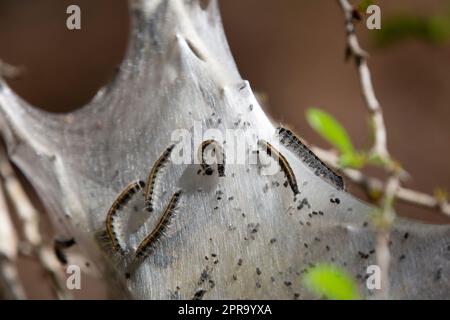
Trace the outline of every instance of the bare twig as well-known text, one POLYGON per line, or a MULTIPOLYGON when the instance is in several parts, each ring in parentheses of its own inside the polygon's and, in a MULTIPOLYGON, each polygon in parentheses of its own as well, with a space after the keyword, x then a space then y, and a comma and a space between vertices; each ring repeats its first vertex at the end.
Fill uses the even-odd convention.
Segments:
POLYGON ((16 265, 16 261, 18 250, 17 236, 12 222, 10 216, 4 193, 3 187, 0 182, 0 297, 8 299, 25 299, 26 297, 18 273, 16 265))
POLYGON ((442 199, 438 199, 438 198, 428 194, 423 193, 413 190, 405 188, 400 187, 397 192, 397 198, 404 202, 414 204, 426 208, 434 209, 441 213, 445 214, 446 216, 450 217, 450 206, 447 200, 442 199))
POLYGON ((373 127, 374 125, 374 144, 372 150, 372 154, 377 156, 384 160, 389 160, 389 154, 387 148, 387 136, 381 107, 375 94, 371 78, 371 74, 367 62, 367 53, 361 48, 355 32, 355 28, 353 22, 353 16, 354 9, 350 3, 346 0, 338 0, 339 3, 345 15, 347 38, 347 53, 353 57, 359 73, 361 85, 362 93, 366 103, 367 108, 371 116, 373 127))
MULTIPOLYGON (((399 186, 396 191, 395 196, 396 199, 404 203, 413 205, 436 211, 450 217, 450 206, 447 201, 443 201, 431 195, 424 193, 399 186)), ((383 191, 383 182, 379 179, 373 177, 369 177, 363 174, 361 171, 349 168, 343 168, 340 172, 351 181, 363 189, 369 198, 373 198, 373 195, 380 195, 383 191)), ((311 145, 311 150, 325 162, 333 168, 340 169, 339 162, 338 164, 339 157, 332 151, 328 151, 311 145)))
MULTIPOLYGON (((387 147, 387 136, 381 107, 375 94, 367 61, 367 54, 361 47, 357 38, 353 22, 353 13, 354 9, 350 3, 346 0, 338 0, 345 16, 347 36, 347 49, 350 55, 354 57, 355 62, 359 72, 362 92, 364 98, 368 109, 372 117, 375 134, 375 140, 372 150, 372 154, 379 157, 383 160, 389 160, 390 156, 387 147)), ((410 204, 418 205, 423 207, 437 210, 445 215, 450 216, 450 206, 448 202, 429 195, 405 188, 399 187, 395 195, 397 199, 410 204)), ((363 186, 368 191, 381 191, 383 184, 379 179, 365 177, 360 171, 349 169, 345 169, 346 176, 355 182, 363 186)), ((316 152, 322 154, 325 160, 334 167, 338 167, 338 159, 333 153, 316 149, 316 152)))
MULTIPOLYGON (((390 230, 395 218, 395 214, 393 205, 400 186, 400 168, 393 167, 391 161, 387 146, 387 137, 382 110, 379 102, 375 94, 371 78, 371 74, 367 62, 367 54, 361 47, 357 38, 353 21, 355 10, 347 0, 337 0, 344 14, 345 18, 347 38, 347 55, 353 57, 358 70, 360 79, 362 94, 372 121, 374 141, 370 154, 372 157, 377 158, 382 162, 389 175, 387 182, 383 187, 384 191, 381 206, 382 211, 380 219, 382 223, 378 226, 377 243, 376 251, 377 253, 377 261, 382 273, 382 287, 379 293, 379 298, 385 299, 389 299, 389 275, 390 253, 389 246, 390 230)), ((366 187, 370 187, 369 183, 365 183, 366 187)))
POLYGON ((0 173, 7 192, 14 206, 18 219, 22 226, 22 232, 26 243, 30 248, 32 254, 37 257, 45 271, 51 279, 56 296, 61 299, 70 298, 64 282, 64 278, 61 272, 60 266, 52 250, 47 247, 43 244, 39 229, 39 217, 38 213, 35 209, 17 178, 3 148, 0 148, 0 173))
POLYGON ((382 212, 377 226, 378 228, 376 252, 377 259, 381 272, 381 287, 378 293, 378 297, 382 299, 389 299, 389 269, 391 256, 389 248, 390 230, 391 227, 395 218, 395 214, 393 206, 395 195, 399 187, 400 181, 398 174, 392 174, 386 183, 385 188, 385 192, 382 205, 382 212))

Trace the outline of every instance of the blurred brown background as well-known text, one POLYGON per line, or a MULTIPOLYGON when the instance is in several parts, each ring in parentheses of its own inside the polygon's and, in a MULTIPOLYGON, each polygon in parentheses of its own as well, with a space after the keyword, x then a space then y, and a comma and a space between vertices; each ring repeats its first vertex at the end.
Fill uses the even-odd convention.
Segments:
MULTIPOLYGON (((365 110, 359 89, 359 82, 353 65, 344 63, 344 34, 343 17, 335 1, 325 0, 225 0, 220 3, 224 25, 231 49, 243 78, 249 80, 254 91, 262 93, 267 97, 267 111, 274 119, 290 125, 309 142, 324 147, 329 146, 308 127, 304 113, 308 107, 315 106, 325 109, 343 123, 358 148, 368 146, 369 140, 365 110)), ((111 79, 126 50, 129 24, 126 0, 34 0, 0 0, 0 58, 11 64, 24 67, 26 72, 18 79, 8 81, 13 89, 26 100, 36 106, 52 112, 65 112, 79 108, 90 100, 99 88, 111 79), (69 32, 66 27, 66 8, 71 4, 80 5, 82 12, 82 30, 69 32)), ((450 191, 449 149, 450 121, 450 43, 436 45, 412 39, 381 49, 374 46, 372 39, 373 33, 360 24, 357 30, 363 44, 371 54, 370 65, 377 95, 384 109, 390 150, 412 176, 407 186, 430 193, 438 186, 450 191)), ((448 0, 378 0, 383 17, 399 11, 433 15, 449 4, 448 0)), ((37 270, 31 261, 23 261, 21 271, 30 279, 29 294, 31 298, 46 298, 51 297, 43 285, 35 282, 37 270)), ((399 214, 417 217, 430 222, 449 223, 448 219, 434 213, 399 205, 399 214)), ((102 289, 93 284, 79 295, 86 298, 102 297, 102 289)), ((355 187, 351 187, 350 192, 360 195, 355 187)), ((51 229, 44 220, 50 239, 51 229)))

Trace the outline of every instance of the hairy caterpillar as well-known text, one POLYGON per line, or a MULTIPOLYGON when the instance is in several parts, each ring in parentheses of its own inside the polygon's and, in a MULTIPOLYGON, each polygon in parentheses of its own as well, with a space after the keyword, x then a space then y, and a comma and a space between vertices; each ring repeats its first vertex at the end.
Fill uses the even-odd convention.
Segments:
POLYGON ((298 187, 295 175, 286 158, 269 143, 262 139, 258 141, 258 147, 266 151, 267 154, 278 162, 282 170, 285 174, 288 182, 295 196, 300 193, 298 187))
POLYGON ((179 190, 174 193, 164 211, 160 219, 157 224, 153 230, 139 245, 135 253, 135 257, 139 259, 144 258, 151 252, 155 243, 160 240, 161 237, 169 227, 172 219, 175 215, 175 212, 181 196, 183 191, 179 190))
POLYGON ((108 211, 105 223, 105 229, 97 233, 97 237, 102 243, 103 247, 109 251, 118 252, 121 254, 125 254, 127 249, 124 232, 124 225, 118 215, 134 196, 140 192, 145 187, 145 183, 140 180, 139 181, 135 181, 126 186, 124 190, 118 195, 108 211))
POLYGON ((149 212, 153 212, 154 208, 155 195, 155 191, 157 180, 158 175, 164 166, 166 165, 170 158, 171 153, 176 145, 172 144, 163 152, 154 164, 148 176, 147 182, 144 194, 146 208, 149 212))
POLYGON ((306 145, 302 143, 300 139, 290 130, 286 128, 282 127, 277 127, 277 133, 280 139, 281 144, 298 156, 307 166, 313 170, 316 175, 321 177, 330 183, 334 185, 337 189, 342 190, 344 189, 344 183, 342 177, 338 175, 318 158, 306 145))
POLYGON ((133 256, 129 256, 126 262, 127 267, 126 268, 125 277, 128 279, 144 259, 148 257, 153 251, 155 247, 156 243, 158 243, 163 235, 166 235, 166 232, 170 226, 172 220, 176 214, 176 210, 179 203, 182 192, 183 191, 179 190, 174 193, 166 207, 161 217, 158 221, 156 225, 153 229, 140 243, 137 248, 134 252, 133 256))

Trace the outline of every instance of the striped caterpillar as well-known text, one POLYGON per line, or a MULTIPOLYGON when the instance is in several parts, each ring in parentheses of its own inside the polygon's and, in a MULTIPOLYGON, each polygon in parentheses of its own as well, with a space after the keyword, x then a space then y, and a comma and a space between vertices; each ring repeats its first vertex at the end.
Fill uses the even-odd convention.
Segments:
MULTIPOLYGON (((181 190, 176 191, 169 201, 164 211, 152 231, 143 239, 135 250, 128 244, 127 236, 136 233, 154 211, 155 192, 155 187, 163 168, 168 162, 175 145, 175 143, 166 149, 155 162, 148 176, 147 184, 142 181, 136 181, 129 184, 117 197, 108 211, 105 223, 105 228, 96 234, 103 248, 114 258, 120 259, 120 261, 127 270, 135 267, 153 251, 155 244, 159 242, 169 227, 174 216, 182 194, 181 190), (141 194, 143 198, 136 198, 136 194, 141 194)), ((130 272, 126 272, 126 277, 130 276, 130 272)))
POLYGON ((154 244, 158 242, 161 238, 169 227, 172 220, 175 215, 177 207, 179 203, 182 192, 183 191, 179 190, 174 193, 164 211, 161 217, 152 232, 141 242, 136 250, 135 254, 136 258, 144 258, 149 255, 154 247, 154 244))
POLYGON ((154 208, 154 204, 156 192, 155 189, 156 189, 157 179, 159 174, 170 159, 171 152, 172 152, 176 144, 172 144, 163 152, 154 164, 148 176, 145 192, 144 193, 146 208, 149 212, 153 212, 154 208))
POLYGON ((282 170, 285 174, 288 182, 294 194, 295 195, 300 194, 298 186, 295 175, 286 158, 277 150, 269 143, 262 139, 258 141, 258 147, 266 152, 268 156, 272 157, 272 158, 278 162, 282 170))
POLYGON ((123 256, 127 251, 127 244, 125 238, 125 233, 123 220, 125 219, 119 215, 130 201, 134 198, 135 195, 140 193, 145 186, 144 181, 138 180, 140 181, 135 181, 126 186, 124 190, 118 195, 108 211, 105 223, 105 228, 97 232, 97 237, 104 248, 109 252, 117 252, 123 256))
POLYGON ((277 133, 280 139, 280 143, 295 154, 310 168, 314 171, 314 173, 333 185, 339 190, 344 190, 344 182, 341 176, 338 175, 318 158, 306 145, 302 143, 300 139, 290 130, 283 127, 277 127, 277 133))
POLYGON ((179 191, 175 192, 169 201, 162 215, 153 229, 140 243, 134 253, 126 269, 125 276, 126 278, 130 278, 132 274, 144 259, 154 252, 156 244, 160 242, 163 236, 167 236, 166 232, 169 228, 173 219, 176 215, 176 211, 182 194, 182 190, 177 190, 179 191))

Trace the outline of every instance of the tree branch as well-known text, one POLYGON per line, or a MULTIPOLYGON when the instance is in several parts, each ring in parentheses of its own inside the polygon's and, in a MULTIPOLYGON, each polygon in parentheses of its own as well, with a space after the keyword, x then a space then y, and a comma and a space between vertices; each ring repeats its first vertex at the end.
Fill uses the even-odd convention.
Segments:
MULTIPOLYGON (((320 158, 329 165, 334 168, 339 169, 344 176, 364 190, 364 191, 369 198, 373 198, 373 194, 379 194, 383 192, 383 182, 379 179, 373 177, 369 177, 363 174, 361 171, 349 168, 340 168, 338 161, 339 161, 339 157, 332 151, 328 151, 311 145, 311 150, 320 158)), ((410 189, 399 186, 396 191, 395 195, 396 199, 404 203, 418 206, 426 209, 430 209, 450 217, 450 206, 447 201, 443 201, 431 195, 410 189)))
MULTIPOLYGON (((355 10, 347 0, 337 0, 344 14, 345 20, 347 40, 347 57, 353 57, 358 71, 361 85, 362 94, 364 98, 367 109, 371 117, 373 128, 374 140, 373 145, 369 153, 371 157, 381 160, 384 168, 389 175, 386 183, 370 178, 365 177, 362 172, 354 170, 344 169, 344 173, 365 188, 368 195, 373 199, 374 190, 383 191, 381 200, 379 204, 381 211, 377 227, 377 245, 376 250, 377 262, 381 270, 382 286, 378 296, 383 299, 388 299, 390 295, 389 273, 391 256, 389 242, 390 244, 390 231, 393 225, 395 217, 394 203, 397 198, 426 205, 435 207, 438 199, 432 199, 425 195, 415 198, 417 192, 400 188, 400 182, 401 168, 393 163, 387 147, 387 135, 382 110, 379 102, 375 94, 371 78, 371 74, 367 62, 367 54, 361 47, 357 38, 353 21, 355 14, 355 10)), ((447 203, 440 203, 438 207, 443 212, 448 215, 449 208, 447 203)), ((334 167, 338 164, 338 159, 332 159, 334 167)))
POLYGON ((372 151, 372 154, 377 155, 384 160, 390 159, 387 147, 387 136, 381 106, 375 94, 371 78, 371 74, 367 62, 367 54, 361 47, 355 32, 355 28, 353 22, 353 16, 354 9, 350 3, 346 0, 338 0, 339 3, 344 13, 346 26, 347 40, 347 55, 353 57, 359 74, 362 92, 367 108, 371 116, 372 123, 374 127, 374 143, 372 151))
POLYGON ((0 182, 0 297, 7 299, 26 299, 25 293, 20 280, 16 265, 16 259, 18 251, 17 235, 16 235, 13 224, 9 215, 9 212, 3 189, 3 186, 0 182))
POLYGON ((70 297, 65 286, 64 278, 60 269, 60 265, 51 250, 43 244, 39 228, 39 215, 32 204, 22 186, 15 175, 14 171, 8 159, 4 148, 0 149, 0 173, 7 192, 12 202, 19 220, 22 226, 22 232, 25 239, 25 243, 32 255, 36 256, 44 269, 52 281, 54 291, 57 297, 61 299, 65 299, 70 297))

